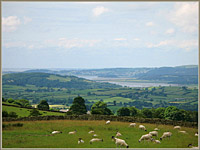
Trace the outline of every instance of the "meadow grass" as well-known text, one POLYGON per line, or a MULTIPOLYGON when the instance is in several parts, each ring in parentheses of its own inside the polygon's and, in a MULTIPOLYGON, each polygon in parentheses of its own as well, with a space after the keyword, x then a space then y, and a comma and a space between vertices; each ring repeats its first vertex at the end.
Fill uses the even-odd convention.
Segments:
MULTIPOLYGON (((198 137, 193 136, 198 129, 184 127, 180 130, 184 130, 189 134, 184 134, 180 133, 176 130, 174 130, 172 125, 165 125, 151 124, 143 123, 146 127, 148 131, 146 132, 138 129, 139 123, 137 123, 137 126, 132 128, 128 127, 130 123, 124 122, 118 122, 112 121, 110 125, 105 125, 105 121, 83 121, 75 120, 71 121, 67 120, 55 120, 51 121, 19 121, 24 124, 23 127, 15 127, 11 126, 3 129, 2 138, 3 148, 117 148, 114 142, 110 137, 115 135, 118 130, 122 135, 120 138, 125 140, 131 148, 187 148, 188 143, 192 143, 196 147, 198 143, 198 137), (140 144, 138 141, 141 136, 153 130, 156 127, 160 129, 158 132, 160 134, 155 138, 158 139, 161 137, 163 132, 168 131, 172 132, 173 136, 169 139, 163 139, 160 144, 156 144, 151 142, 143 141, 140 144), (99 138, 103 139, 103 142, 98 142, 91 144, 88 142, 92 139, 92 135, 87 133, 91 130, 94 130, 98 137, 99 138), (51 136, 46 136, 55 130, 61 131, 64 133, 51 136), (79 144, 77 139, 81 137, 86 143, 79 144), (67 133, 76 129, 77 133, 73 135, 70 135, 67 133)), ((11 124, 17 122, 5 122, 2 124, 11 124)))

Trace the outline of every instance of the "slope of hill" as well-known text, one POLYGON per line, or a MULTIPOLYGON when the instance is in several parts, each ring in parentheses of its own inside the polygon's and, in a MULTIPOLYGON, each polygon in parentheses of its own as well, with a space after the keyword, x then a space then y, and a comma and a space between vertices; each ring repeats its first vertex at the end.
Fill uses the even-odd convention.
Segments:
POLYGON ((62 88, 82 89, 103 88, 112 88, 121 87, 121 86, 113 84, 107 83, 101 83, 80 78, 73 76, 64 76, 52 74, 44 73, 39 73, 35 72, 37 73, 19 73, 7 74, 3 75, 2 80, 3 85, 15 85, 19 86, 34 85, 37 87, 62 88))

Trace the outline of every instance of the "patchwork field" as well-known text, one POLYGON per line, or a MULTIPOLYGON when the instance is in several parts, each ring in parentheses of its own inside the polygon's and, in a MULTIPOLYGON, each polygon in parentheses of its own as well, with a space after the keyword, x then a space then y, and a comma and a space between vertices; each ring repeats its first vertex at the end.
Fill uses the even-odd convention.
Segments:
POLYGON ((8 126, 3 128, 2 137, 3 148, 117 148, 114 142, 110 137, 115 135, 118 130, 122 135, 120 138, 125 140, 128 144, 130 148, 187 148, 188 144, 192 143, 194 147, 198 145, 198 137, 193 136, 198 129, 182 127, 181 131, 182 130, 186 130, 187 134, 180 133, 176 130, 173 129, 173 126, 169 125, 148 124, 144 123, 147 129, 147 132, 138 129, 139 123, 137 123, 137 127, 133 128, 128 127, 130 123, 118 122, 112 122, 108 125, 105 125, 105 121, 81 121, 56 120, 52 121, 42 121, 6 122, 3 123, 4 126, 8 126), (144 141, 140 143, 138 141, 140 137, 148 132, 152 131, 155 127, 159 128, 158 135, 155 139, 159 139, 162 135, 163 132, 168 131, 172 132, 172 137, 169 139, 163 139, 160 144, 156 144, 152 142, 144 141), (92 135, 87 133, 93 129, 98 136, 98 138, 103 139, 103 142, 98 142, 91 144, 88 142, 93 138, 92 135), (62 131, 63 133, 52 136, 48 136, 55 130, 62 131), (15 127, 11 125, 17 123, 23 123, 23 127, 15 127), (73 135, 70 135, 67 133, 76 129, 77 133, 73 135), (85 142, 78 145, 78 138, 82 138, 85 142), (10 126, 7 125, 10 124, 10 126))

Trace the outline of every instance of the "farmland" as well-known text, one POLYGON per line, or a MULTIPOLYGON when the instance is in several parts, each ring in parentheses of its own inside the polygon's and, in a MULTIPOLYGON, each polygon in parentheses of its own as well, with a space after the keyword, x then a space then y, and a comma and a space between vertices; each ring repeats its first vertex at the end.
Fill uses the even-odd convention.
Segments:
POLYGON ((129 123, 123 122, 117 122, 113 121, 110 125, 105 125, 105 121, 80 121, 76 120, 72 121, 64 120, 54 120, 52 121, 30 121, 4 122, 3 124, 5 125, 17 123, 23 123, 23 127, 18 127, 8 126, 3 128, 2 137, 3 148, 116 148, 116 146, 112 140, 111 141, 111 136, 115 135, 117 130, 123 135, 119 138, 126 140, 125 141, 129 144, 130 148, 187 148, 187 145, 191 143, 195 146, 199 145, 198 144, 198 137, 193 136, 198 130, 194 128, 181 127, 183 128, 180 130, 185 130, 188 134, 177 133, 179 132, 173 129, 173 126, 169 125, 164 125, 143 123, 146 127, 148 131, 152 131, 155 127, 159 128, 158 135, 157 139, 161 137, 163 132, 168 131, 172 132, 172 137, 169 139, 162 139, 161 144, 157 144, 150 142, 144 141, 139 144, 138 140, 142 135, 148 133, 138 129, 139 122, 135 128, 129 128, 129 123), (87 133, 91 130, 94 130, 98 137, 103 139, 103 142, 98 142, 91 144, 88 142, 92 139, 92 135, 87 133), (55 130, 61 131, 64 133, 51 136, 46 136, 55 130), (70 131, 74 131, 76 128, 77 132, 75 135, 69 135, 68 132, 70 131), (86 143, 77 144, 78 140, 81 137, 86 143))

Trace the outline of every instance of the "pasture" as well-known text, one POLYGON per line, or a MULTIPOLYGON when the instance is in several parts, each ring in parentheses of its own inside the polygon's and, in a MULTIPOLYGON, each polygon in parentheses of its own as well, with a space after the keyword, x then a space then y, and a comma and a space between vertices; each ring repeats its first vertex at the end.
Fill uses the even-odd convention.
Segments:
POLYGON ((126 122, 118 122, 112 121, 110 125, 105 125, 105 121, 90 121, 76 120, 72 121, 66 120, 53 120, 51 121, 27 121, 7 122, 3 122, 4 125, 12 124, 17 123, 23 123, 23 126, 21 127, 10 126, 3 128, 2 137, 2 147, 5 148, 117 148, 113 140, 112 142, 111 136, 115 135, 118 130, 122 135, 120 138, 125 140, 128 144, 130 148, 187 148, 187 145, 191 143, 195 146, 199 145, 198 144, 198 137, 193 136, 199 129, 183 127, 181 130, 185 130, 188 134, 179 133, 178 130, 174 130, 172 125, 163 125, 142 123, 147 127, 147 132, 138 129, 139 123, 137 123, 136 127, 128 127, 130 123, 126 122), (168 131, 172 132, 172 137, 169 139, 163 139, 160 144, 156 144, 152 142, 144 141, 140 143, 138 141, 141 136, 151 131, 156 127, 160 129, 158 132, 158 137, 154 138, 157 139, 161 138, 163 132, 168 131), (94 130, 98 137, 98 138, 103 139, 103 142, 97 142, 90 144, 89 142, 92 138, 92 134, 88 134, 89 130, 94 130), (50 136, 52 131, 56 130, 61 131, 64 133, 50 136), (77 133, 73 135, 70 135, 67 133, 76 129, 77 133), (78 138, 82 138, 85 142, 85 143, 78 144, 78 138))

